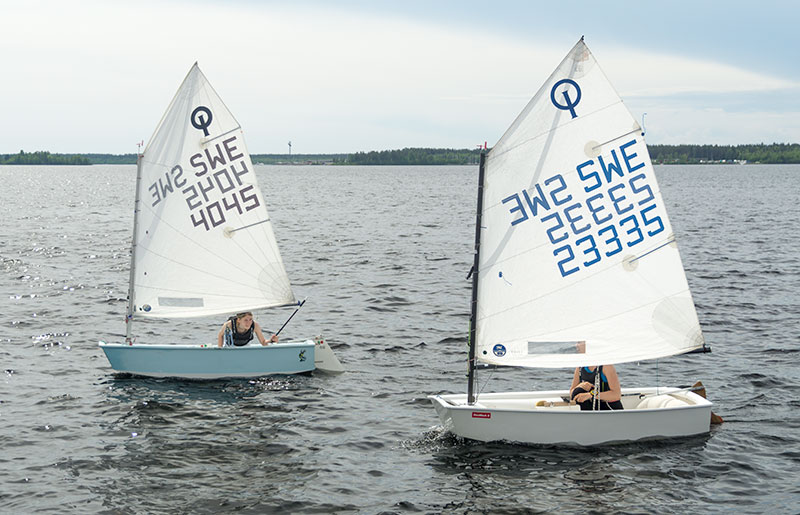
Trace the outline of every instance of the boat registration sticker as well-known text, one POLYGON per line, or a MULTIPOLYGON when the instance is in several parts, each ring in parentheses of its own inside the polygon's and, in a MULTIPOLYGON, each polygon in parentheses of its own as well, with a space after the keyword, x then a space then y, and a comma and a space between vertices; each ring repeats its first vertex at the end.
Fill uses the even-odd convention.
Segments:
POLYGON ((489 419, 491 418, 491 413, 489 412, 479 412, 473 411, 472 414, 472 418, 489 419))

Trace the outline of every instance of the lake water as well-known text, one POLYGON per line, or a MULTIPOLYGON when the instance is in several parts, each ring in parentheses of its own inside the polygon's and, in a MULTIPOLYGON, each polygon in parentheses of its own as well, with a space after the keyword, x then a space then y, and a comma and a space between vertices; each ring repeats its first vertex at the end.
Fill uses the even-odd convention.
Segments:
MULTIPOLYGON (((287 328, 286 338, 325 335, 348 373, 205 382, 116 377, 96 342, 123 340, 135 174, 135 166, 49 167, 0 167, 0 271, 0 513, 208 513, 227 512, 452 513, 555 512, 696 513, 700 512, 797 513, 800 500, 800 257, 799 166, 657 166, 656 171, 678 240, 704 332, 714 353, 617 366, 623 386, 686 385, 701 379, 724 422, 702 437, 587 450, 465 442, 443 431, 426 394, 464 392, 470 285, 465 279, 471 264, 477 167, 256 167, 295 293, 309 301, 287 328)), ((569 370, 512 370, 481 374, 479 387, 486 391, 567 388, 572 377, 569 370)), ((222 319, 156 323, 141 329, 139 341, 175 337, 213 342, 222 319)), ((292 310, 258 312, 261 325, 275 330, 292 310)))

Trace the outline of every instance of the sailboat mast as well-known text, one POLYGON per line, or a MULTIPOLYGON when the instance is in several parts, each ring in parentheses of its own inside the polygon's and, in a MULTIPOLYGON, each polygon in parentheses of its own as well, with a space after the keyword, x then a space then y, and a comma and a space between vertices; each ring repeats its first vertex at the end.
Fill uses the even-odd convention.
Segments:
POLYGON ((133 232, 131 247, 131 256, 129 282, 128 297, 128 303, 126 315, 126 344, 132 343, 132 334, 133 316, 135 303, 134 296, 134 287, 137 243, 136 241, 138 229, 140 206, 140 186, 142 175, 142 162, 143 154, 137 152, 137 170, 135 196, 133 232))
POLYGON ((477 314, 478 292, 478 280, 480 257, 480 247, 484 181, 485 163, 486 153, 482 150, 480 157, 478 185, 475 240, 474 253, 474 261, 472 269, 472 289, 471 310, 469 332, 468 384, 468 404, 474 404, 476 399, 474 390, 475 382, 475 344, 477 314))

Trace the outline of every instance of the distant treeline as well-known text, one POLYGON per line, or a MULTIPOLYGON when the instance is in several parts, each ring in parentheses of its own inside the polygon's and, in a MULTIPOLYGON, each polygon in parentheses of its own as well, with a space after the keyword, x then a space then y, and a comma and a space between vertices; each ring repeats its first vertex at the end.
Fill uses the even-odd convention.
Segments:
POLYGON ((254 164, 347 164, 348 154, 255 154, 251 154, 251 159, 254 164))
POLYGON ((0 164, 5 165, 87 165, 92 164, 90 160, 82 155, 70 154, 52 154, 46 151, 40 151, 29 153, 21 151, 17 154, 0 154, 0 164))
MULTIPOLYGON (((361 152, 350 154, 251 154, 252 161, 257 164, 306 164, 337 165, 471 165, 479 162, 480 149, 405 148, 400 150, 361 152)), ((775 144, 731 145, 647 145, 654 164, 734 163, 738 162, 776 164, 800 163, 800 144, 775 144)), ((55 165, 63 164, 74 165, 105 164, 136 164, 136 154, 54 154, 44 151, 27 153, 20 150, 20 154, 0 154, 0 164, 55 165)))
POLYGON ((360 152, 348 155, 346 163, 354 165, 455 165, 478 164, 480 157, 480 150, 458 149, 411 148, 399 150, 360 152))
POLYGON ((724 145, 647 145, 653 163, 674 164, 714 163, 727 162, 740 162, 774 164, 800 163, 800 144, 763 144, 728 146, 724 145))
POLYGON ((83 154, 89 159, 92 164, 136 164, 137 160, 137 156, 134 152, 130 154, 83 154))

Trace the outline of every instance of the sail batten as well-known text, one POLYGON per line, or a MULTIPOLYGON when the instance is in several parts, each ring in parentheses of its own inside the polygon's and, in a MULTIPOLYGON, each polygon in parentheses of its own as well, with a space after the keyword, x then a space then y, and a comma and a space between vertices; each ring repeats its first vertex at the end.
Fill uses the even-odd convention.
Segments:
POLYGON ((258 184, 241 127, 195 63, 190 70, 157 127, 141 158, 137 192, 138 201, 134 239, 135 250, 131 285, 134 317, 196 317, 295 304, 296 300, 283 264, 261 190, 258 184))
POLYGON ((690 351, 703 345, 702 335, 674 236, 640 128, 581 39, 553 73, 486 157, 476 327, 477 359, 499 365, 538 367, 567 367, 656 359, 690 351))

